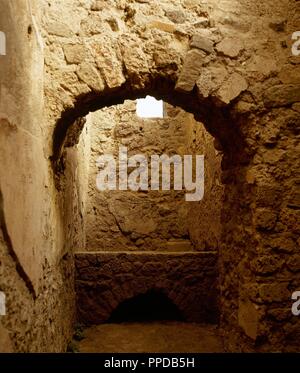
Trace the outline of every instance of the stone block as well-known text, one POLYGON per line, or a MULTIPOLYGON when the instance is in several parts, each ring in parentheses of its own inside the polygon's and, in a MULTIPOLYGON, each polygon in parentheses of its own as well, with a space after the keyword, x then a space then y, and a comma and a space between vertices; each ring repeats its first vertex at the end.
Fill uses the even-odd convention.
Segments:
POLYGON ((72 31, 67 24, 57 21, 49 21, 46 25, 46 29, 50 35, 53 35, 61 37, 71 37, 73 36, 73 32, 72 31))
POLYGON ((276 212, 266 208, 259 208, 255 210, 254 218, 256 227, 260 230, 272 230, 274 227, 276 223, 277 218, 277 214, 276 212))
POLYGON ((86 56, 86 48, 81 44, 68 44, 63 47, 63 48, 66 60, 69 64, 79 64, 85 60, 86 56))
POLYGON ((166 15, 172 22, 180 24, 185 22, 186 18, 185 13, 183 11, 179 10, 166 10, 165 13, 166 15))
POLYGON ((129 48, 124 46, 124 52, 123 54, 124 64, 126 68, 127 73, 131 76, 137 76, 138 73, 145 73, 149 72, 147 57, 139 46, 135 44, 136 45, 133 45, 129 48))
POLYGON ((267 303, 280 302, 289 301, 291 296, 290 292, 287 287, 288 283, 284 282, 280 283, 272 282, 273 283, 263 284, 259 284, 258 287, 258 293, 262 301, 262 302, 267 303))
POLYGON ((227 81, 225 81, 217 93, 217 98, 222 102, 226 104, 228 104, 233 100, 239 96, 241 92, 245 91, 248 87, 248 83, 244 77, 237 73, 233 73, 229 78, 227 81))
POLYGON ((300 272, 300 255, 298 254, 292 256, 288 259, 287 264, 288 268, 293 272, 300 272))
POLYGON ((290 105, 300 101, 300 84, 288 84, 286 85, 278 85, 271 87, 265 91, 264 96, 264 100, 265 106, 270 108, 290 105))
POLYGON ((176 86, 176 90, 188 92, 192 91, 200 74, 203 63, 205 56, 204 52, 193 49, 188 52, 185 59, 183 67, 176 86))
POLYGON ((217 43, 216 49, 220 54, 233 58, 237 57, 239 55, 243 48, 243 44, 241 40, 236 38, 224 38, 218 45, 217 43))
POLYGON ((103 74, 105 80, 109 88, 113 88, 120 87, 126 80, 123 73, 123 62, 118 58, 117 54, 116 45, 115 47, 110 39, 104 39, 101 44, 96 43, 93 47, 95 55, 96 64, 99 69, 103 74))
POLYGON ((257 274, 262 275, 270 274, 275 272, 281 268, 283 264, 283 260, 278 256, 263 255, 263 256, 257 258, 253 260, 250 264, 250 266, 251 270, 257 274))
POLYGON ((191 41, 191 46, 192 48, 196 48, 201 50, 204 51, 209 54, 213 53, 214 50, 213 43, 210 39, 206 38, 203 36, 199 34, 194 34, 191 41))
POLYGON ((286 253, 292 253, 296 248, 296 244, 291 238, 286 235, 282 235, 282 236, 271 239, 269 242, 270 248, 271 246, 274 250, 275 251, 286 253))
POLYGON ((100 74, 94 66, 93 64, 89 63, 82 63, 79 67, 77 71, 77 74, 79 78, 80 79, 89 86, 92 90, 97 91, 102 91, 104 88, 104 83, 102 78, 100 74))
POLYGON ((199 91, 199 94, 204 97, 207 97, 219 88, 226 78, 228 74, 226 69, 225 66, 221 65, 206 67, 201 70, 201 74, 196 83, 199 91))
POLYGON ((246 62, 245 69, 249 75, 250 75, 259 81, 264 81, 266 77, 270 77, 272 75, 276 73, 278 73, 278 67, 275 60, 267 56, 264 56, 253 54, 250 59, 246 62))
POLYGON ((105 2, 106 1, 100 0, 97 0, 93 1, 93 2, 91 6, 91 10, 94 11, 100 11, 104 9, 106 5, 105 2))
POLYGON ((261 184, 257 186, 256 191, 256 203, 258 207, 271 207, 281 202, 282 191, 280 187, 281 186, 276 185, 266 184, 261 184))

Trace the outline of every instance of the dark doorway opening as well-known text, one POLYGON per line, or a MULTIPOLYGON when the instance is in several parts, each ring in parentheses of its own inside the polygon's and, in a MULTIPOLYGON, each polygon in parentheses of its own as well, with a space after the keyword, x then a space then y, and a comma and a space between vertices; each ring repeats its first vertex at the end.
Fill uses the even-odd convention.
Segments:
POLYGON ((167 321, 184 321, 183 315, 174 303, 163 293, 157 290, 151 290, 143 294, 138 295, 121 303, 112 313, 108 321, 110 323, 136 322, 167 321))

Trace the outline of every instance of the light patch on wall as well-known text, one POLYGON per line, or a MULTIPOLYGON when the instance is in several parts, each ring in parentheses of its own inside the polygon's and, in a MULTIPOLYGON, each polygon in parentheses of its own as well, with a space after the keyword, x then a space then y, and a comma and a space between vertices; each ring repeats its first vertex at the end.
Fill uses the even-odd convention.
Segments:
POLYGON ((156 100, 154 97, 150 96, 145 97, 147 98, 138 99, 137 101, 136 112, 139 117, 144 118, 162 118, 164 117, 163 112, 163 101, 161 100, 156 100))

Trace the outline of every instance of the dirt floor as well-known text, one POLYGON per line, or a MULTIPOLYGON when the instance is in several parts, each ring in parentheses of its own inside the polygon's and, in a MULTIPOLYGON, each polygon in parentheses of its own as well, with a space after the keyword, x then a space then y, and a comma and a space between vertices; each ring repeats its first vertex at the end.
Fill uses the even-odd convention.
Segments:
POLYGON ((83 331, 84 339, 77 343, 77 348, 79 352, 105 353, 141 353, 146 352, 153 353, 157 352, 166 353, 178 353, 223 352, 221 341, 215 326, 209 325, 204 325, 192 323, 176 322, 166 321, 168 322, 141 322, 113 324, 104 324, 88 328, 83 331))

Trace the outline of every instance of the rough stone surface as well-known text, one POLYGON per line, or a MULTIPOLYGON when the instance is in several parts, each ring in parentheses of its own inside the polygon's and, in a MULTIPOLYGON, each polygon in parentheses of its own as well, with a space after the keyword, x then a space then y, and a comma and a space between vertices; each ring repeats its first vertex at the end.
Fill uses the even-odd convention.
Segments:
POLYGON ((265 92, 264 97, 264 101, 266 106, 269 107, 277 107, 289 105, 299 101, 300 99, 300 85, 290 84, 288 85, 282 85, 274 86, 270 88, 265 92))
POLYGON ((144 294, 151 289, 161 290, 179 309, 187 321, 196 322, 214 322, 218 319, 217 300, 217 281, 215 269, 217 256, 213 253, 168 253, 164 252, 154 253, 148 252, 122 253, 97 252, 99 253, 76 253, 76 289, 79 320, 86 324, 97 324, 107 321, 113 310, 124 301, 140 294, 144 294))
POLYGON ((71 64, 78 64, 82 62, 86 57, 86 51, 84 46, 79 44, 80 45, 74 44, 75 45, 70 44, 65 46, 64 47, 64 52, 67 62, 71 64))
POLYGON ((2 233, 0 287, 7 292, 9 315, 1 320, 1 340, 9 335, 14 351, 64 351, 71 334, 74 312, 72 269, 72 249, 84 246, 84 222, 82 178, 87 176, 79 150, 86 151, 84 138, 72 148, 66 138, 71 133, 78 139, 82 130, 78 117, 84 117, 90 112, 150 93, 195 115, 216 139, 216 143, 223 154, 221 180, 225 189, 221 212, 221 245, 219 251, 220 327, 227 351, 267 352, 274 351, 299 352, 299 317, 291 315, 291 294, 300 288, 300 280, 296 259, 299 249, 299 210, 295 191, 299 186, 299 157, 298 152, 299 107, 298 57, 291 55, 291 34, 299 28, 299 2, 288 0, 245 1, 209 0, 202 2, 191 0, 169 1, 131 1, 51 0, 31 1, 31 10, 25 1, 1 2, 0 25, 7 34, 8 54, 0 60, 1 163, 1 227, 2 233), (227 38, 239 40, 246 48, 234 58, 213 51, 202 58, 189 61, 191 77, 183 67, 191 53, 203 52, 189 44, 194 34, 199 34, 212 44, 217 45, 227 38), (82 82, 76 73, 81 63, 90 63, 102 78, 104 88, 82 82), (67 62, 64 49, 68 45, 84 45, 86 49, 84 62, 71 53, 67 62), (258 187, 266 185, 280 191, 273 205, 258 187), (184 23, 175 23, 165 15, 168 8, 185 14, 184 23), (215 83, 214 66, 224 66, 228 75, 215 83), (245 303, 258 312, 245 313, 245 303), (126 49, 131 49, 134 58, 130 58, 126 49), (182 90, 174 90, 175 85, 182 85, 182 90), (194 88, 200 77, 199 89, 194 88), (210 21, 204 26, 203 17, 210 21), (266 255, 273 259, 267 263, 266 255))
POLYGON ((222 84, 225 80, 227 78, 228 74, 226 67, 222 64, 218 64, 208 68, 203 68, 197 81, 196 84, 199 91, 199 94, 205 98, 211 95, 216 97, 216 91, 220 88, 222 84))
POLYGON ((239 96, 241 92, 245 91, 248 87, 248 84, 244 77, 237 73, 234 73, 225 81, 219 90, 217 94, 217 96, 222 102, 227 104, 231 102, 231 101, 239 96))
MULTIPOLYGON (((210 0, 204 3, 188 0, 167 3, 145 1, 126 4, 122 1, 110 2, 58 2, 53 0, 44 17, 43 32, 46 43, 45 108, 49 138, 54 134, 54 145, 49 141, 48 156, 52 155, 57 184, 61 189, 59 195, 67 207, 68 224, 72 227, 67 230, 68 243, 77 247, 84 247, 82 236, 85 227, 81 178, 85 175, 82 157, 70 148, 72 162, 67 163, 65 176, 57 171, 63 170, 65 136, 64 129, 72 126, 76 117, 85 116, 88 112, 149 94, 156 96, 195 115, 216 139, 216 143, 223 154, 221 180, 225 187, 223 203, 221 207, 221 244, 219 250, 220 315, 222 331, 227 351, 294 351, 298 349, 296 336, 300 318, 293 317, 278 324, 278 309, 287 310, 291 305, 291 292, 299 288, 299 275, 288 261, 290 253, 296 254, 299 246, 299 216, 294 189, 297 185, 299 164, 296 148, 296 141, 299 113, 293 106, 299 101, 297 83, 289 76, 297 64, 296 57, 291 58, 290 36, 298 27, 299 3, 290 0, 280 1, 268 0, 262 3, 252 0, 230 2, 210 0), (86 59, 98 70, 106 84, 102 92, 95 91, 84 83, 72 79, 65 85, 65 68, 74 69, 74 65, 67 65, 62 49, 65 44, 81 44, 87 46, 86 59), (211 46, 222 44, 226 54, 208 49, 208 53, 190 44, 194 35, 200 35, 211 46), (257 318, 243 316, 243 328, 238 323, 240 302, 250 302, 258 314, 257 318), (280 33, 280 38, 287 43, 288 49, 278 39, 278 32, 264 25, 286 21, 288 13, 288 21, 280 33), (267 185, 279 192, 274 204, 259 187, 267 185), (237 40, 245 49, 239 52, 224 41, 237 40), (65 37, 57 36, 63 29, 65 37), (174 12, 167 17, 167 9, 174 12), (242 295, 244 287, 249 291, 242 295), (273 258, 268 263, 266 256, 273 258)), ((201 210, 194 211, 201 216, 201 210)))
POLYGON ((88 63, 82 63, 79 67, 77 73, 78 77, 92 89, 96 91, 102 91, 104 87, 104 84, 100 74, 99 73, 94 67, 94 66, 88 63))
POLYGON ((89 130, 86 135, 90 143, 91 153, 87 161, 88 167, 85 190, 87 191, 85 206, 85 228, 86 242, 85 247, 77 247, 76 250, 100 251, 107 250, 169 250, 184 251, 188 248, 192 250, 218 250, 221 232, 220 219, 220 211, 223 189, 220 182, 220 169, 221 155, 215 151, 212 138, 205 130, 202 124, 195 121, 192 115, 164 103, 164 118, 158 119, 139 118, 136 114, 136 102, 127 100, 124 104, 90 114, 92 124, 85 127, 89 130), (142 192, 123 191, 101 192, 95 188, 98 169, 96 165, 97 158, 103 154, 112 154, 118 161, 120 146, 126 146, 128 150, 128 156, 138 153, 149 157, 154 154, 178 154, 182 156, 186 154, 205 154, 205 189, 203 201, 186 203, 185 196, 188 190, 159 192, 150 190, 142 192))
POLYGON ((213 47, 213 43, 211 40, 207 39, 201 35, 197 34, 194 34, 191 41, 191 47, 197 48, 209 54, 213 52, 214 48, 213 47))
MULTIPOLYGON (((59 217, 59 210, 54 197, 56 193, 53 179, 49 173, 49 164, 43 149, 47 141, 44 134, 43 107, 43 51, 41 43, 41 22, 38 10, 38 2, 32 1, 31 5, 36 19, 31 16, 26 2, 18 1, 10 4, 1 0, 0 25, 8 36, 8 54, 0 57, 0 180, 0 288, 6 295, 6 316, 0 316, 0 352, 64 352, 71 336, 75 317, 74 306, 74 283, 72 254, 64 252, 63 224, 59 217), (33 32, 28 33, 30 24, 33 32)), ((66 28, 58 27, 55 34, 70 35, 66 28)), ((54 32, 52 25, 49 30, 54 32)))
POLYGON ((200 74, 203 63, 204 63, 205 53, 201 51, 193 50, 188 52, 180 75, 175 89, 187 92, 192 91, 200 74))

